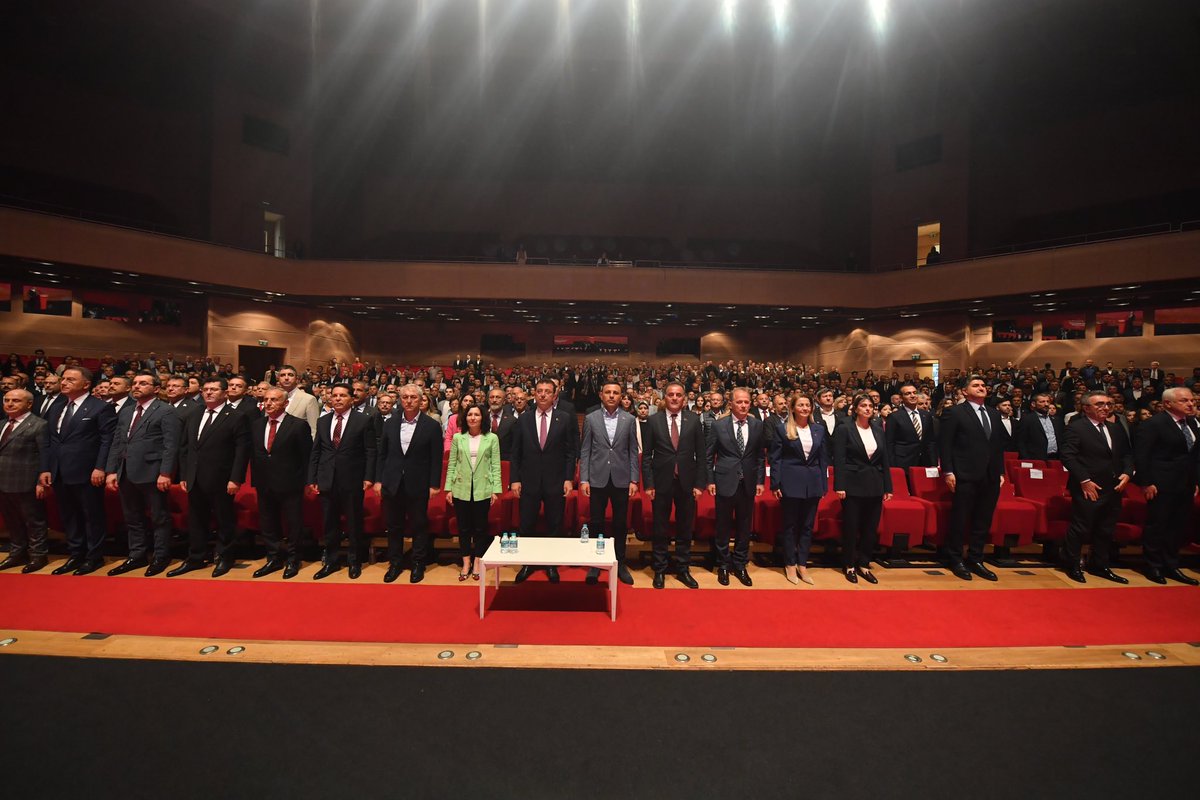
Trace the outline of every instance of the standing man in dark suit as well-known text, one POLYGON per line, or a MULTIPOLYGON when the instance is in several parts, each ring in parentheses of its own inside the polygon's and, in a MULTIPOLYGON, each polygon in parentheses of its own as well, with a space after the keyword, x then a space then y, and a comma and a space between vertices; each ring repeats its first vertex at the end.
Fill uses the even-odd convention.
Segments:
POLYGON ((902 403, 887 420, 885 431, 889 466, 900 467, 906 471, 913 466, 936 466, 937 456, 932 414, 919 408, 918 390, 915 384, 906 382, 899 387, 902 403))
POLYGON ((291 579, 297 575, 301 567, 301 543, 303 528, 303 493, 306 485, 313 440, 306 420, 286 414, 287 392, 275 386, 265 391, 263 399, 264 413, 250 421, 251 461, 251 480, 257 494, 260 530, 267 545, 267 559, 265 564, 252 574, 256 579, 284 568, 283 579, 291 579), (285 526, 287 533, 286 551, 282 540, 285 526))
POLYGON ((233 375, 227 379, 228 388, 227 395, 227 403, 234 412, 241 413, 247 416, 247 421, 251 422, 261 417, 262 414, 255 399, 248 394, 248 384, 246 378, 241 375, 233 375))
POLYGON ((1008 452, 1018 452, 1015 435, 1019 427, 1018 419, 1013 415, 1014 405, 1012 400, 1006 399, 997 403, 996 408, 1000 416, 1000 434, 1003 451, 1008 452))
POLYGON ((1121 509, 1121 494, 1134 472, 1134 463, 1127 439, 1119 425, 1106 421, 1112 404, 1105 392, 1091 391, 1084 399, 1084 412, 1073 419, 1065 429, 1062 453, 1063 465, 1068 469, 1068 484, 1072 499, 1072 520, 1066 536, 1063 552, 1064 570, 1073 581, 1085 583, 1080 560, 1083 540, 1090 538, 1092 545, 1089 573, 1120 584, 1128 584, 1128 579, 1111 572, 1109 554, 1114 532, 1121 509))
POLYGON ((846 415, 837 413, 834 403, 834 393, 832 389, 827 387, 821 387, 816 396, 817 404, 812 413, 812 420, 824 426, 828 435, 825 439, 827 452, 827 459, 832 460, 832 437, 838 425, 847 424, 849 420, 846 415))
POLYGON ((391 393, 385 392, 380 392, 376 397, 376 404, 371 416, 375 432, 377 443, 382 436, 384 425, 394 416, 395 404, 395 398, 391 393))
POLYGON ((1033 413, 1026 415, 1018 427, 1017 436, 1017 444, 1020 458, 1036 460, 1058 459, 1063 435, 1063 424, 1060 416, 1050 414, 1051 398, 1049 394, 1039 393, 1034 395, 1032 402, 1033 413))
POLYGON ((83 367, 68 367, 62 371, 60 397, 49 410, 46 447, 42 451, 42 471, 38 482, 44 487, 53 487, 67 537, 71 557, 52 574, 89 574, 103 566, 103 544, 106 533, 106 517, 103 497, 106 466, 116 424, 116 415, 109 403, 90 395, 93 374, 83 367))
POLYGON ((654 588, 661 589, 665 587, 665 575, 670 568, 689 589, 699 588, 689 569, 697 501, 709 482, 704 431, 698 415, 684 408, 687 390, 680 382, 670 382, 665 389, 665 409, 648 420, 643 441, 643 480, 646 498, 653 503, 653 552, 654 588), (667 532, 672 506, 675 510, 675 548, 673 569, 668 557, 669 536, 667 532))
POLYGON ((43 382, 41 392, 33 409, 33 413, 42 419, 46 419, 50 409, 59 396, 60 390, 60 378, 55 372, 48 372, 43 382))
POLYGON ((505 393, 503 389, 493 388, 488 393, 488 407, 486 412, 490 432, 495 433, 499 439, 500 454, 501 460, 509 460, 511 456, 513 436, 517 419, 516 414, 510 409, 505 407, 505 393))
POLYGON ((330 392, 331 412, 317 420, 316 435, 309 462, 308 481, 311 489, 319 495, 323 514, 324 564, 313 577, 317 581, 337 572, 342 534, 340 521, 344 514, 346 522, 348 574, 351 579, 357 579, 361 574, 359 547, 363 524, 363 504, 365 492, 375 482, 377 445, 373 426, 366 415, 351 412, 352 400, 351 386, 343 383, 335 385, 330 392))
POLYGON ((139 373, 133 379, 130 391, 131 399, 119 415, 107 466, 107 486, 119 492, 128 538, 128 559, 108 572, 117 576, 146 566, 148 577, 164 572, 169 563, 172 523, 167 504, 167 495, 176 467, 183 423, 166 402, 156 399, 161 379, 154 373, 139 373), (147 542, 146 508, 153 530, 153 539, 147 542))
POLYGON ((942 546, 942 555, 952 573, 961 580, 971 580, 972 574, 993 582, 998 577, 983 564, 984 550, 1003 479, 1003 446, 999 429, 1001 425, 998 412, 986 407, 987 385, 980 375, 970 375, 963 386, 965 401, 943 412, 939 438, 942 472, 947 485, 953 494, 949 534, 942 546), (966 565, 963 561, 964 542, 967 547, 966 565))
POLYGON ((763 493, 765 481, 765 439, 763 423, 749 414, 751 400, 749 390, 739 386, 731 392, 731 414, 715 421, 709 430, 706 445, 706 461, 710 471, 709 494, 716 496, 716 532, 713 544, 717 565, 718 583, 728 585, 731 571, 745 587, 753 584, 748 572, 750 530, 752 525, 755 499, 763 493), (729 547, 731 530, 736 519, 736 540, 732 554, 729 547))
POLYGON ((424 577, 426 562, 429 558, 428 505, 442 488, 443 438, 440 426, 429 415, 420 413, 422 390, 417 384, 407 384, 399 390, 401 413, 384 425, 378 446, 375 491, 382 499, 387 524, 389 565, 384 581, 388 583, 395 581, 402 571, 405 529, 410 526, 413 544, 410 583, 419 583, 424 577))
POLYGON ((1193 510, 1193 497, 1196 492, 1200 434, 1195 417, 1195 398, 1191 390, 1183 387, 1173 387, 1163 392, 1162 411, 1138 425, 1134 441, 1137 482, 1143 487, 1148 505, 1143 537, 1143 547, 1147 565, 1147 577, 1155 583, 1164 584, 1167 578, 1189 585, 1196 585, 1197 581, 1180 571, 1179 550, 1186 543, 1193 510))
MULTIPOLYGON (((554 406, 557 390, 552 379, 542 377, 535 385, 535 409, 522 414, 518 421, 514 435, 511 462, 511 489, 518 499, 520 519, 519 532, 522 536, 533 536, 539 511, 543 509, 549 538, 561 536, 566 497, 571 490, 578 448, 578 431, 574 415, 554 406)), ((516 576, 516 582, 523 582, 533 573, 533 567, 523 566, 516 576)), ((550 582, 559 581, 558 567, 551 566, 546 568, 550 582)))
POLYGON ((167 573, 170 578, 204 567, 207 562, 208 537, 211 519, 215 515, 218 535, 215 566, 211 575, 215 578, 225 574, 235 565, 232 550, 236 534, 236 515, 234 498, 245 478, 249 455, 249 426, 245 414, 234 412, 226 402, 227 381, 223 378, 210 378, 201 385, 203 405, 188 416, 184 422, 180 460, 180 484, 188 496, 189 553, 183 563, 167 573))
POLYGON ((3 429, 0 433, 0 515, 8 530, 10 543, 9 554, 0 564, 0 571, 22 565, 22 574, 35 572, 46 566, 48 558, 46 517, 43 500, 45 488, 38 483, 46 437, 46 421, 32 413, 33 403, 31 392, 21 389, 13 389, 4 394, 3 403, 5 416, 3 429))
MULTIPOLYGON (((590 524, 593 535, 607 535, 612 542, 617 560, 618 577, 624 583, 633 585, 633 578, 625 562, 628 510, 629 500, 636 495, 640 476, 640 461, 638 452, 637 419, 619 407, 622 388, 617 382, 607 382, 601 386, 601 408, 589 413, 584 419, 580 451, 580 489, 590 500, 590 524), (613 527, 606 531, 605 513, 611 503, 613 527)), ((593 568, 588 571, 587 582, 596 584, 600 570, 593 568)))

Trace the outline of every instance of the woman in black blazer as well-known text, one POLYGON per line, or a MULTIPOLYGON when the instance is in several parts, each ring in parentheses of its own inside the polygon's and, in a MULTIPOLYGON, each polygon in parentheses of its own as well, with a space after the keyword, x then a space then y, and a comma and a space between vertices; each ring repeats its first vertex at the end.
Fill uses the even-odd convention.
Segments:
POLYGON ((792 397, 789 418, 786 423, 773 414, 767 422, 773 429, 769 442, 769 460, 771 468, 771 483, 775 496, 780 499, 782 514, 781 546, 785 563, 785 576, 790 583, 798 585, 800 581, 813 585, 806 568, 818 506, 827 486, 828 451, 825 425, 811 421, 812 402, 808 394, 798 393, 792 397))
POLYGON ((861 394, 855 397, 852 404, 852 424, 839 426, 834 435, 833 459, 835 492, 842 501, 842 541, 844 574, 849 582, 857 583, 859 576, 872 585, 879 582, 868 567, 877 541, 877 530, 881 515, 883 501, 892 497, 892 486, 883 429, 879 421, 874 419, 874 405, 869 395, 861 394))

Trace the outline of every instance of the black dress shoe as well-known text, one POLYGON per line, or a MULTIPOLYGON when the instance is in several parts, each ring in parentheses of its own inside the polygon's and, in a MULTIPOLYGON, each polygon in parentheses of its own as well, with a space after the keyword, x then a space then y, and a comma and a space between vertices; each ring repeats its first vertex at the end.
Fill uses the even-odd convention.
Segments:
POLYGON ((968 581, 972 580, 972 575, 963 562, 956 561, 950 563, 948 566, 949 571, 957 578, 968 581))
POLYGON ((174 569, 166 573, 167 577, 174 577, 182 575, 186 573, 204 568, 206 566, 205 562, 201 561, 186 560, 174 569))
POLYGON ((300 560, 296 559, 297 560, 289 560, 287 563, 283 573, 283 579, 288 580, 295 577, 303 566, 300 560))
POLYGON ((618 578, 621 582, 630 585, 634 585, 634 579, 631 572, 625 564, 621 563, 617 567, 618 578))
POLYGON ((1068 578, 1077 583, 1086 583, 1086 579, 1080 567, 1077 566, 1073 567, 1066 567, 1064 570, 1068 578))
POLYGON ((844 571, 844 575, 847 581, 851 583, 858 584, 858 577, 856 572, 852 569, 848 569, 844 571))
POLYGON ((351 580, 356 580, 361 576, 362 568, 360 563, 353 563, 348 566, 348 575, 351 580))
POLYGON ((1163 573, 1162 573, 1156 569, 1151 568, 1146 571, 1145 577, 1152 582, 1161 585, 1165 585, 1167 582, 1166 578, 1163 573))
POLYGON ((972 561, 967 563, 967 567, 970 572, 988 581, 998 581, 998 576, 981 562, 977 561, 972 561))
POLYGON ((399 576, 402 573, 403 569, 402 565, 398 563, 391 563, 384 577, 384 583, 393 583, 399 576))
POLYGON ((82 562, 75 570, 72 574, 78 576, 90 574, 100 569, 104 566, 104 562, 103 558, 94 558, 82 562))
POLYGON ((284 562, 279 559, 268 559, 266 563, 252 574, 252 577, 259 578, 280 570, 284 567, 284 562))
POLYGON ((749 587, 753 585, 752 580, 745 568, 733 571, 736 578, 745 586, 749 587))
POLYGON ((48 562, 45 557, 38 558, 36 557, 29 561, 29 563, 24 566, 21 571, 22 574, 28 574, 36 572, 44 568, 48 562))
POLYGON ((215 578, 220 577, 226 574, 232 569, 235 564, 235 560, 228 558, 219 558, 216 563, 212 572, 212 577, 215 578))
POLYGON ((414 564, 411 570, 409 580, 413 584, 419 583, 425 578, 425 568, 424 564, 414 564))
POLYGON ((9 556, 4 559, 0 564, 0 571, 6 570, 20 566, 23 566, 27 563, 25 558, 9 556))
POLYGON ((598 579, 600 574, 600 569, 596 568, 589 568, 586 575, 585 582, 590 585, 594 585, 598 583, 598 579))
POLYGON ((165 571, 169 564, 169 562, 164 560, 151 562, 144 573, 145 577, 153 577, 165 571))
POLYGON ((864 570, 860 568, 858 571, 859 576, 868 583, 874 585, 878 584, 878 579, 872 572, 864 570))
POLYGON ((678 580, 691 589, 697 589, 700 587, 698 583, 690 573, 689 569, 683 569, 677 574, 678 580))
POLYGON ((314 580, 321 580, 335 573, 339 570, 339 567, 335 565, 326 563, 314 575, 314 580))
POLYGON ((560 577, 558 570, 556 566, 550 566, 545 569, 550 583, 559 583, 560 577))
POLYGON ((110 576, 115 576, 127 573, 134 570, 148 566, 148 561, 145 559, 127 559, 117 566, 109 570, 107 574, 110 576))
POLYGON ((665 574, 660 572, 655 572, 652 585, 654 589, 665 589, 665 574))
POLYGON ((1184 574, 1177 568, 1165 571, 1166 577, 1183 584, 1191 586, 1195 586, 1200 585, 1200 581, 1184 574))
POLYGON ((717 572, 717 579, 719 584, 723 586, 728 586, 730 582, 729 579, 729 571, 725 568, 718 567, 717 572))
POLYGON ((521 567, 515 578, 515 583, 521 583, 528 579, 533 573, 533 568, 527 565, 521 567))
POLYGON ((1094 568, 1088 570, 1089 574, 1120 584, 1129 584, 1129 579, 1115 573, 1109 568, 1094 568))
POLYGON ((52 571, 52 575, 61 575, 70 573, 75 571, 84 561, 83 557, 71 556, 67 561, 52 571))

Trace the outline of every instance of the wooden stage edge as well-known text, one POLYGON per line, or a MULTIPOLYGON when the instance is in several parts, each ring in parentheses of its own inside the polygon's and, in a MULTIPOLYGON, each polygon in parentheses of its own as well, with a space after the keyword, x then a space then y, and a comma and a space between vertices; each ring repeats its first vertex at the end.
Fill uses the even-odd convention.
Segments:
POLYGON ((936 653, 899 649, 808 649, 585 646, 359 643, 226 640, 8 630, 0 630, 0 640, 16 640, 0 647, 0 655, 39 655, 64 657, 240 663, 548 669, 622 669, 691 671, 726 670, 793 671, 885 670, 906 671, 1132 668, 1186 666, 1200 666, 1200 643, 1148 643, 1078 647, 947 648, 936 653), (199 651, 212 645, 218 648, 206 655, 199 651))

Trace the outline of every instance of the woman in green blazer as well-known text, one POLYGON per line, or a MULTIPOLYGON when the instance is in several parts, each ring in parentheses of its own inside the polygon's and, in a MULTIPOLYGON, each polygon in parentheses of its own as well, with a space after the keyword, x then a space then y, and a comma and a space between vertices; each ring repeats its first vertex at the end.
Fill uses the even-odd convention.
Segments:
POLYGON ((488 532, 489 509, 502 490, 499 441, 496 434, 488 432, 488 422, 480 407, 472 405, 459 412, 458 425, 459 433, 454 434, 451 441, 445 487, 447 501, 453 503, 458 523, 459 552, 462 564, 458 580, 464 581, 470 576, 479 581, 480 574, 473 560, 483 555, 492 540, 488 532))

